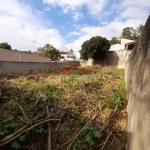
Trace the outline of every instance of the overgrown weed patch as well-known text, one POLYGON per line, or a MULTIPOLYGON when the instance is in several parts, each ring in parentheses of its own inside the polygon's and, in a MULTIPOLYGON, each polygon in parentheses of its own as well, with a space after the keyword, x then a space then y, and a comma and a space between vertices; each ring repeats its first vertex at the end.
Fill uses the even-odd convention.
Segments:
POLYGON ((66 74, 62 74, 58 71, 53 72, 52 70, 30 72, 1 76, 0 83, 0 149, 38 149, 36 150, 46 149, 47 143, 47 139, 48 125, 50 125, 51 131, 51 145, 52 149, 76 150, 81 149, 81 150, 116 149, 125 149, 126 131, 126 106, 124 76, 124 70, 115 68, 96 66, 93 67, 87 67, 88 72, 82 72, 82 75, 75 71, 66 74))

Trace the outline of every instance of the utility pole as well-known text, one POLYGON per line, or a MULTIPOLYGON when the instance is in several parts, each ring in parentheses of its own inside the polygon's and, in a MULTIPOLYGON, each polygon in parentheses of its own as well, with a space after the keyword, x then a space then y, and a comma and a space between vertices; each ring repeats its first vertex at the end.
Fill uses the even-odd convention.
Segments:
POLYGON ((35 51, 35 40, 33 40, 34 48, 35 51))

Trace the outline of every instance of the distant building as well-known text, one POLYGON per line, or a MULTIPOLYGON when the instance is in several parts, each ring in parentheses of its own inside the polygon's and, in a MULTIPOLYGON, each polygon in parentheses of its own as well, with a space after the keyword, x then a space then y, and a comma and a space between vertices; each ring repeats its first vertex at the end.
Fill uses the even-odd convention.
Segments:
POLYGON ((111 54, 115 55, 113 54, 120 56, 118 55, 125 56, 125 60, 127 60, 135 44, 135 41, 134 40, 124 39, 122 37, 121 42, 120 44, 116 44, 112 45, 111 46, 108 52, 107 51, 107 55, 113 55, 111 54), (110 52, 115 52, 113 53, 110 52))
POLYGON ((116 44, 112 45, 111 46, 109 50, 108 52, 107 50, 107 56, 105 60, 105 64, 109 64, 111 67, 111 65, 116 66, 120 68, 125 68, 126 61, 128 60, 129 56, 130 55, 133 48, 134 48, 135 42, 134 40, 125 39, 121 39, 121 43, 120 44, 116 44))
POLYGON ((75 60, 76 57, 74 53, 73 55, 73 51, 69 51, 67 54, 67 59, 68 61, 72 61, 75 60))
POLYGON ((135 45, 135 41, 134 40, 124 39, 122 37, 121 42, 120 44, 115 44, 111 45, 110 49, 108 50, 111 51, 116 51, 121 50, 125 50, 127 45, 129 44, 127 43, 132 43, 133 44, 134 43, 135 45))
POLYGON ((60 61, 74 61, 76 57, 76 55, 72 52, 74 51, 61 51, 60 53, 61 57, 60 55, 60 61))
POLYGON ((65 51, 61 51, 60 54, 60 61, 66 61, 67 59, 67 53, 69 52, 65 51))

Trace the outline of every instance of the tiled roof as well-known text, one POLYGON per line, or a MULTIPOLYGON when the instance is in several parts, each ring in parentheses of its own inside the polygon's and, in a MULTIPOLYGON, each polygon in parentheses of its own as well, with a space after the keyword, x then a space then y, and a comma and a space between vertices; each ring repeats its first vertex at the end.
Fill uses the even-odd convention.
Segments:
POLYGON ((63 51, 61 52, 59 53, 61 54, 67 54, 69 52, 63 51))

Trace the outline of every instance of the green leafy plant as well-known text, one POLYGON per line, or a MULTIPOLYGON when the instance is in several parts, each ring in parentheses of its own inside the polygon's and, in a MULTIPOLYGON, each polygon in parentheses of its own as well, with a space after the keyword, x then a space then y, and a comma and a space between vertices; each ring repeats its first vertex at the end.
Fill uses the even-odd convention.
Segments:
POLYGON ((3 121, 2 125, 3 125, 1 129, 0 130, 0 138, 2 138, 6 136, 11 133, 12 133, 13 130, 17 127, 17 123, 14 123, 13 118, 14 120, 14 116, 11 115, 9 116, 3 121))
POLYGON ((114 78, 117 79, 121 79, 121 76, 125 75, 124 74, 124 70, 119 68, 114 68, 113 70, 114 78))
POLYGON ((75 143, 73 147, 73 150, 78 150, 80 148, 81 144, 83 144, 87 145, 88 148, 94 148, 95 141, 96 139, 100 139, 102 136, 102 134, 98 131, 91 125, 88 125, 85 129, 83 133, 79 136, 75 143))
MULTIPOLYGON (((8 116, 3 122, 3 125, 0 131, 0 138, 3 138, 8 135, 14 132, 15 129, 17 128, 18 124, 14 122, 14 118, 15 119, 13 115, 8 116)), ((19 137, 10 143, 10 145, 13 149, 17 150, 17 149, 21 148, 20 145, 20 143, 26 140, 26 135, 20 135, 19 137)))
POLYGON ((81 124, 81 125, 85 123, 85 117, 80 116, 79 119, 79 124, 81 124))
POLYGON ((93 138, 98 138, 98 139, 102 136, 101 133, 96 130, 96 129, 89 125, 89 126, 86 127, 84 133, 86 136, 85 135, 85 140, 83 140, 91 146, 94 145, 94 141, 93 138))
POLYGON ((106 99, 102 101, 102 105, 103 107, 107 107, 113 109, 114 109, 119 106, 120 106, 123 100, 122 99, 120 95, 116 90, 112 88, 113 93, 114 93, 113 97, 106 97, 106 99))
POLYGON ((48 84, 44 84, 39 90, 39 92, 40 96, 42 92, 42 95, 52 95, 50 96, 54 98, 52 99, 57 99, 59 94, 61 93, 61 90, 52 85, 48 84))
POLYGON ((39 133, 43 133, 44 131, 44 129, 42 125, 37 126, 34 130, 34 132, 39 133))
POLYGON ((15 140, 15 142, 14 140, 11 144, 11 147, 15 149, 16 150, 20 148, 21 148, 19 142, 15 140))
POLYGON ((20 135, 18 139, 17 139, 12 142, 11 143, 11 147, 15 149, 16 150, 21 148, 20 143, 26 140, 26 135, 20 135))

